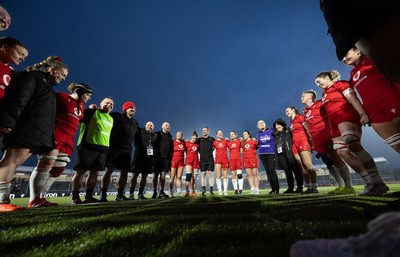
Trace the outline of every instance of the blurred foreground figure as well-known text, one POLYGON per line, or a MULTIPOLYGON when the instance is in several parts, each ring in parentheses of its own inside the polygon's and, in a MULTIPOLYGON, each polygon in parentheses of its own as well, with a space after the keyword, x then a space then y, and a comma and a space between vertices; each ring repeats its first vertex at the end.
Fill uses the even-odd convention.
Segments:
POLYGON ((355 237, 351 237, 344 239, 327 239, 305 240, 301 240, 292 245, 290 255, 292 257, 391 257, 398 256, 400 249, 400 212, 388 212, 379 216, 368 224, 368 232, 355 237))
POLYGON ((400 35, 399 31, 400 25, 400 1, 386 0, 377 1, 375 0, 320 0, 320 6, 328 26, 328 31, 331 36, 336 47, 337 56, 340 61, 355 44, 360 49, 363 54, 370 58, 379 71, 388 79, 396 83, 400 82, 400 47, 400 35))
POLYGON ((0 31, 2 31, 7 30, 11 23, 11 18, 8 12, 4 7, 0 5, 0 31))

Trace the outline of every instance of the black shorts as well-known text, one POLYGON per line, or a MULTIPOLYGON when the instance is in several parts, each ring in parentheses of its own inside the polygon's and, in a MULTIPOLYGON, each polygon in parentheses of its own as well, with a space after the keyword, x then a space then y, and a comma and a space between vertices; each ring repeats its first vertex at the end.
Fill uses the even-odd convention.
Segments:
POLYGON ((119 170, 123 169, 126 170, 131 170, 131 163, 132 159, 131 154, 131 150, 115 149, 110 149, 107 155, 107 159, 106 164, 107 167, 114 167, 119 170))
POLYGON ((149 158, 140 156, 134 156, 134 158, 132 164, 132 169, 133 173, 149 174, 152 173, 153 169, 153 158, 149 158))
POLYGON ((207 171, 214 171, 214 159, 209 159, 211 160, 200 160, 200 169, 202 172, 207 171))
POLYGON ((105 170, 106 159, 107 157, 107 153, 103 151, 98 151, 93 149, 82 147, 78 149, 77 154, 77 163, 74 167, 74 170, 79 171, 88 171, 86 170, 100 171, 105 170))
POLYGON ((155 157, 153 171, 155 173, 165 172, 168 173, 170 171, 171 167, 171 161, 170 159, 156 158, 155 157))

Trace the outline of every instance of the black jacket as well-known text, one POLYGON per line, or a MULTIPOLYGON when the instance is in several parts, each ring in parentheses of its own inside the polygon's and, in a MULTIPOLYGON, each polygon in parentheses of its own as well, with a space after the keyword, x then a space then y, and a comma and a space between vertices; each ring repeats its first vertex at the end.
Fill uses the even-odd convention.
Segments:
POLYGON ((139 128, 135 134, 134 140, 135 150, 134 154, 134 158, 151 158, 154 156, 148 156, 147 153, 147 148, 149 147, 153 148, 153 152, 154 150, 154 146, 156 139, 156 134, 152 132, 148 133, 145 128, 139 128))
POLYGON ((138 123, 135 119, 129 118, 124 114, 116 112, 112 112, 110 115, 112 116, 114 121, 112 129, 110 136, 110 149, 115 149, 132 150, 132 144, 134 140, 134 136, 138 129, 138 123))
POLYGON ((173 150, 173 143, 172 136, 169 132, 165 133, 161 131, 155 133, 156 135, 156 139, 154 145, 154 158, 159 158, 172 160, 173 150))
POLYGON ((48 152, 55 148, 54 134, 54 130, 56 103, 56 97, 53 89, 53 85, 49 80, 49 74, 39 71, 24 71, 12 73, 11 82, 6 92, 6 94, 1 104, 0 113, 0 125, 12 129, 10 133, 5 135, 4 140, 4 150, 11 146, 16 146, 33 149, 35 153, 43 153, 48 152))
POLYGON ((292 150, 292 137, 291 133, 287 127, 287 126, 286 122, 282 119, 280 118, 275 121, 273 125, 274 131, 272 134, 275 138, 275 154, 278 155, 278 151, 277 150, 279 146, 282 146, 282 153, 279 153, 285 156, 287 158, 290 165, 296 165, 296 163, 292 150), (283 132, 279 133, 276 130, 275 125, 278 123, 284 127, 283 132))

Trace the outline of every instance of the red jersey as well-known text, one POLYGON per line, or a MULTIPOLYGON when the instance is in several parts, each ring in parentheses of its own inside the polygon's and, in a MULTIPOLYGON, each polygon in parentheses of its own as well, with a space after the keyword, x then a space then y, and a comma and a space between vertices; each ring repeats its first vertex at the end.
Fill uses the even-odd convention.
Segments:
POLYGON ((216 150, 216 157, 227 157, 227 151, 228 147, 227 146, 227 140, 225 139, 217 139, 213 141, 213 148, 217 149, 216 150))
POLYGON ((246 158, 252 158, 257 157, 257 155, 258 141, 253 139, 247 139, 242 146, 243 150, 243 157, 246 158))
POLYGON ((398 90, 395 85, 395 84, 389 81, 378 71, 370 60, 366 56, 359 64, 355 66, 351 72, 350 82, 353 87, 357 90, 363 102, 363 105, 370 106, 389 95, 398 94, 398 90))
POLYGON ((10 82, 10 75, 12 68, 6 64, 5 64, 2 62, 0 62, 0 100, 4 98, 5 91, 10 82))
POLYGON ((354 112, 355 110, 353 106, 349 103, 345 97, 345 95, 355 91, 354 90, 348 81, 338 81, 333 83, 330 87, 324 90, 322 94, 322 107, 327 115, 328 119, 334 118, 338 111, 347 112, 354 112))
POLYGON ((294 119, 290 121, 290 128, 292 135, 293 138, 307 137, 307 135, 304 127, 303 126, 304 123, 306 123, 305 118, 303 115, 299 114, 297 114, 294 119))
POLYGON ((309 106, 304 109, 305 118, 307 125, 308 125, 310 134, 314 137, 316 135, 325 131, 329 131, 330 129, 329 124, 326 119, 326 116, 324 120, 324 118, 325 114, 321 113, 321 109, 322 101, 320 100, 316 100, 313 104, 309 106))
POLYGON ((186 157, 194 157, 198 158, 199 149, 199 145, 196 142, 186 141, 186 157))
POLYGON ((83 116, 84 104, 80 101, 78 106, 78 100, 72 98, 69 94, 61 92, 56 92, 56 111, 55 126, 60 129, 71 135, 75 135, 79 125, 79 123, 83 116))
POLYGON ((184 154, 186 150, 186 143, 184 141, 175 139, 173 142, 173 159, 178 158, 184 158, 184 154))
POLYGON ((235 139, 227 142, 227 144, 230 154, 230 159, 240 159, 241 157, 241 144, 242 144, 241 140, 237 139, 235 139))

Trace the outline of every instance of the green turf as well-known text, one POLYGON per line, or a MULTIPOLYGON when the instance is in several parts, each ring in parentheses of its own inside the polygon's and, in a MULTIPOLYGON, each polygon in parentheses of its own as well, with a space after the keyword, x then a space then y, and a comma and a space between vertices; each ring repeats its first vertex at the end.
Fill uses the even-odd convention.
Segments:
MULTIPOLYGON (((384 205, 396 199, 392 193, 382 197, 364 197, 353 195, 333 196, 326 193, 334 188, 320 188, 321 193, 317 195, 268 195, 264 194, 257 196, 247 194, 240 196, 231 195, 222 197, 216 196, 164 199, 137 200, 126 202, 114 202, 114 196, 109 197, 110 202, 102 204, 71 206, 69 196, 50 199, 63 205, 56 207, 29 209, 24 211, 9 213, 0 213, 0 256, 201 256, 205 257, 212 256, 289 256, 290 246, 298 240, 320 238, 341 238, 366 232, 366 225, 371 218, 363 213, 365 207, 384 205)), ((27 199, 13 199, 13 203, 20 205, 27 205, 27 199)), ((400 191, 400 185, 390 185, 391 192, 400 191)), ((363 188, 357 187, 358 192, 363 188)))

